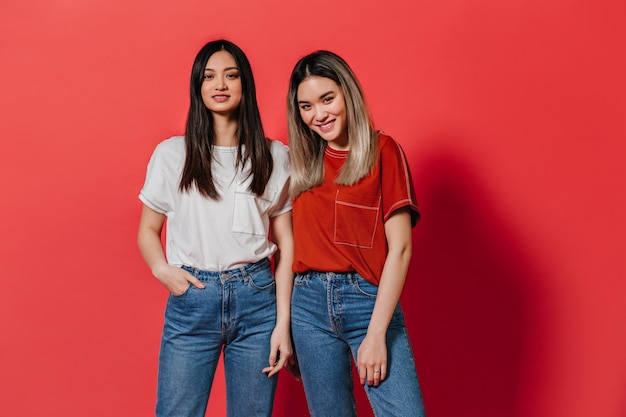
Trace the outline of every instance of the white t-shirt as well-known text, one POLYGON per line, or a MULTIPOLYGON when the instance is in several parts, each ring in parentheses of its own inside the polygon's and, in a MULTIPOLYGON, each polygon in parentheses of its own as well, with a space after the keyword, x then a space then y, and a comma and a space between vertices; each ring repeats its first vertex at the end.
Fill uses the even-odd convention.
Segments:
POLYGON ((249 167, 235 170, 237 147, 213 147, 212 173, 216 188, 221 198, 216 200, 202 196, 194 186, 187 192, 178 191, 186 156, 184 137, 177 135, 158 144, 148 165, 145 183, 139 195, 140 200, 150 208, 167 216, 166 245, 166 256, 169 264, 176 266, 184 265, 210 271, 223 271, 256 262, 273 254, 277 248, 268 238, 270 218, 291 210, 291 201, 288 194, 289 182, 289 159, 287 146, 272 139, 270 148, 273 159, 273 171, 262 196, 258 197, 248 190, 252 177, 246 178, 249 167))

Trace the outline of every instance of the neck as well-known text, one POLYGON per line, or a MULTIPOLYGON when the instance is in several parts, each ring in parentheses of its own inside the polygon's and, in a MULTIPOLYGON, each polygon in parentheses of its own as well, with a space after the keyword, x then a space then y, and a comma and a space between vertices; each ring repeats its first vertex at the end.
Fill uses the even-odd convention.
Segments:
POLYGON ((213 119, 214 123, 213 127, 214 133, 214 140, 213 145, 218 146, 236 146, 240 143, 237 137, 238 120, 225 116, 217 114, 213 114, 213 119))

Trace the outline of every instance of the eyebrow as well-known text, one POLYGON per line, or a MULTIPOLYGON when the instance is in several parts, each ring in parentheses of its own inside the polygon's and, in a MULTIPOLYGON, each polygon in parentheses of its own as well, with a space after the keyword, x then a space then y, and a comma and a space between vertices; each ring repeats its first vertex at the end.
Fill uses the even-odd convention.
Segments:
MULTIPOLYGON (((329 91, 319 96, 320 99, 322 99, 331 94, 333 94, 336 92, 332 90, 329 91)), ((298 103, 308 103, 308 101, 302 100, 298 100, 298 103)))
MULTIPOLYGON (((224 71, 235 70, 239 70, 239 68, 235 66, 236 67, 230 67, 224 68, 224 71)), ((203 70, 205 71, 211 71, 215 72, 217 70, 210 68, 208 68, 208 67, 203 70)))

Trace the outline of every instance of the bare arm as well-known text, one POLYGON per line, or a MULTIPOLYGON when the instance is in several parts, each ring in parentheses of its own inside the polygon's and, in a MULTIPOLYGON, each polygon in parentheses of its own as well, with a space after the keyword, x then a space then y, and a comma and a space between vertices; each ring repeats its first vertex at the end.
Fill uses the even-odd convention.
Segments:
POLYGON ((198 288, 204 288, 204 285, 192 275, 180 268, 170 266, 166 261, 161 240, 161 233, 165 222, 166 216, 151 209, 145 205, 143 205, 139 226, 138 235, 138 244, 141 255, 155 277, 173 294, 178 295, 184 293, 187 289, 190 283, 198 288))
POLYGON ((387 358, 386 335, 388 326, 402 291, 412 253, 412 243, 410 209, 402 208, 393 213, 385 223, 385 232, 388 244, 388 254, 383 269, 379 285, 376 302, 368 328, 367 334, 358 351, 358 367, 361 385, 366 383, 376 386, 386 377, 387 369, 387 358))
POLYGON ((276 295, 277 303, 277 321, 271 339, 271 348, 269 360, 269 366, 263 369, 269 377, 280 371, 286 364, 293 353, 290 330, 291 300, 294 279, 292 270, 293 254, 293 239, 292 212, 288 211, 271 219, 271 238, 278 248, 274 256, 275 264, 276 295))

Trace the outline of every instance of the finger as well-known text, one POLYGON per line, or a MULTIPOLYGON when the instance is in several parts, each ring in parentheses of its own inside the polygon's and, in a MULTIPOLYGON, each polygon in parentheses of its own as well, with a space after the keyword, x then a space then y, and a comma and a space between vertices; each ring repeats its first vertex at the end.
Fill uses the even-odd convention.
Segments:
POLYGON ((269 372, 268 377, 270 377, 277 373, 284 368, 288 360, 288 359, 287 355, 278 354, 278 360, 272 367, 271 365, 272 368, 269 372))
POLYGON ((277 365, 273 365, 273 366, 266 367, 263 371, 265 373, 267 373, 268 378, 273 376, 279 372, 282 368, 281 367, 277 365))
POLYGON ((269 365, 273 367, 274 366, 277 364, 278 356, 278 349, 271 347, 269 358, 269 365))
MULTIPOLYGON (((375 372, 374 368, 369 368, 367 372, 367 384, 370 386, 374 386, 375 372)), ((380 373, 379 369, 378 371, 377 369, 376 375, 379 375, 380 373)))
POLYGON ((195 287, 199 289, 204 289, 205 287, 205 285, 199 280, 195 277, 193 275, 189 274, 187 278, 188 281, 195 287))
POLYGON ((280 368, 276 367, 272 367, 272 369, 267 373, 268 378, 270 378, 276 374, 280 371, 280 368))
POLYGON ((372 385, 374 386, 378 386, 381 380, 381 370, 377 368, 376 367, 373 371, 372 377, 373 381, 372 385))
POLYGON ((286 364, 289 358, 287 354, 283 354, 282 352, 278 355, 278 359, 275 365, 279 370, 283 368, 286 364))
POLYGON ((365 385, 365 384, 367 380, 367 369, 363 366, 361 367, 359 367, 358 370, 360 382, 361 385, 365 385))

